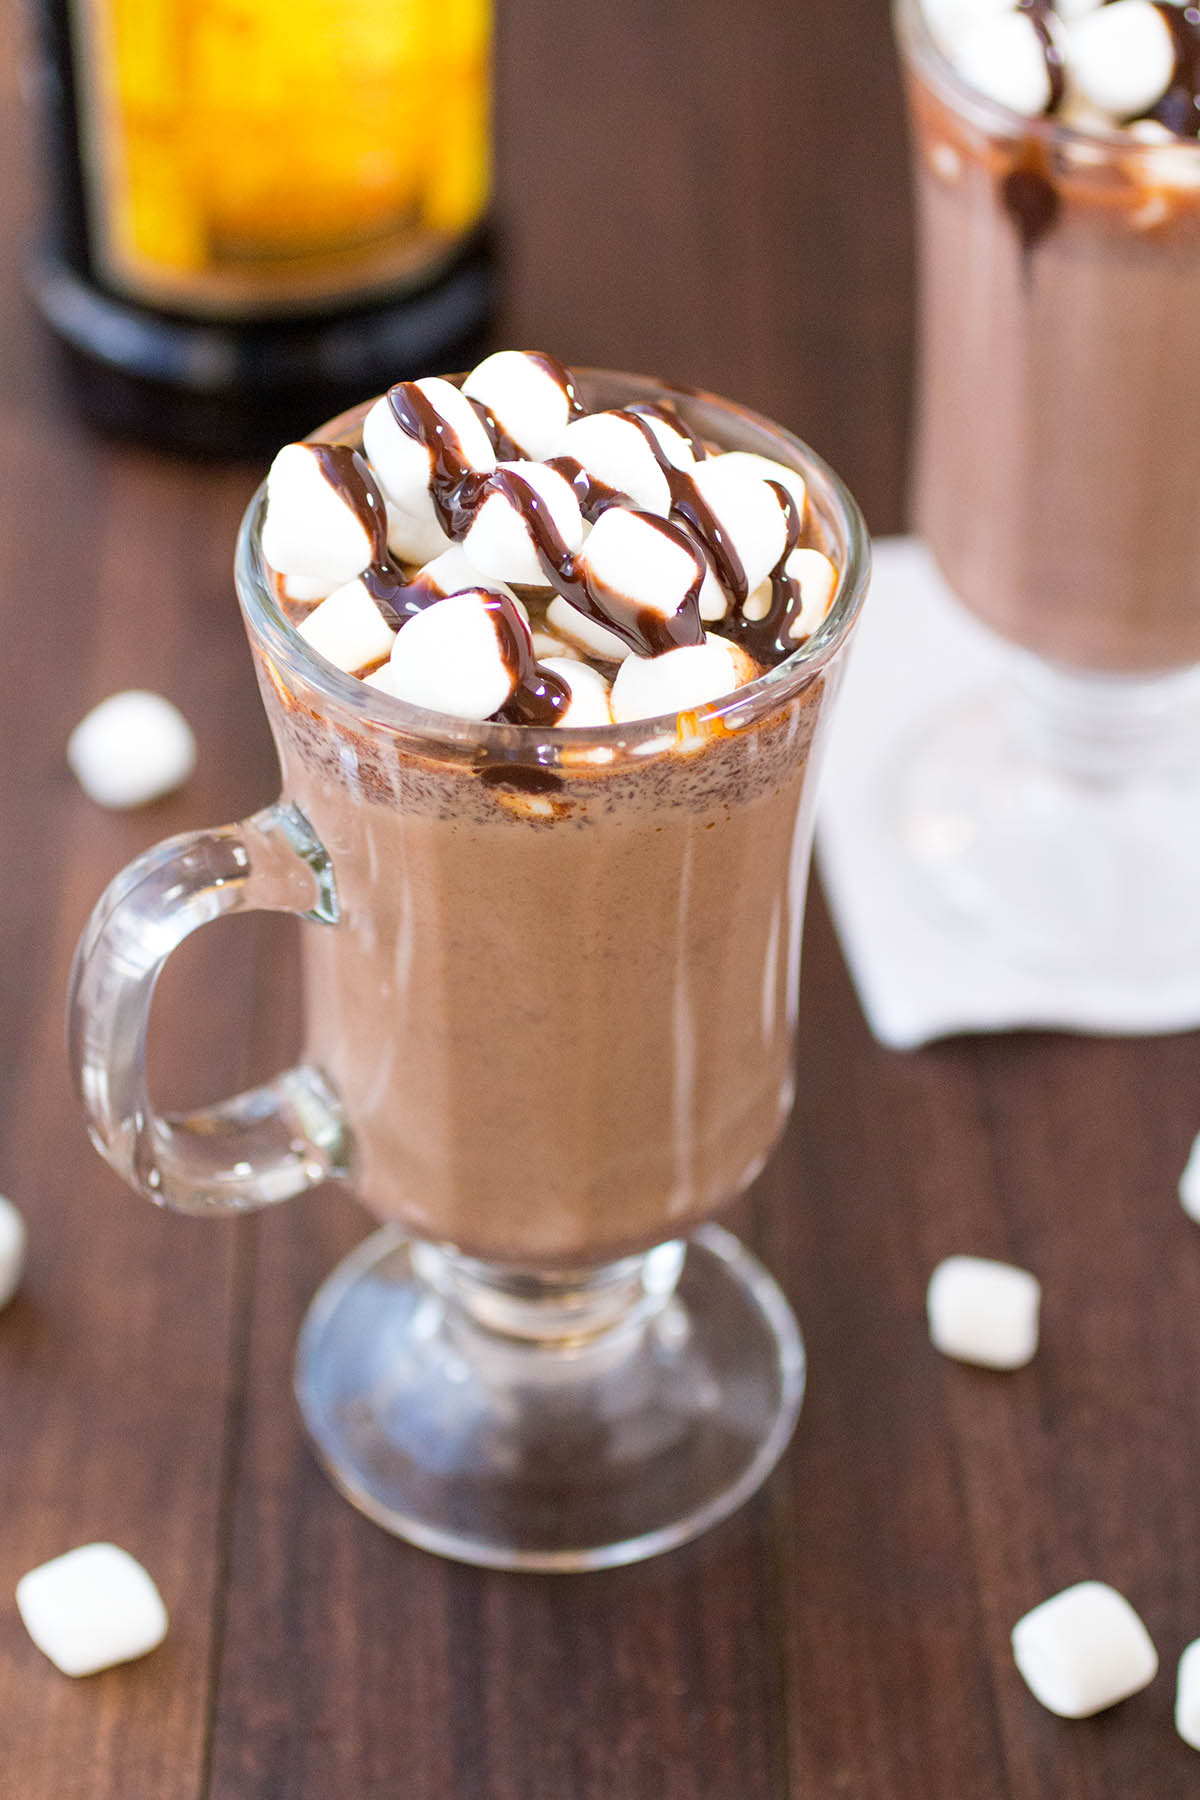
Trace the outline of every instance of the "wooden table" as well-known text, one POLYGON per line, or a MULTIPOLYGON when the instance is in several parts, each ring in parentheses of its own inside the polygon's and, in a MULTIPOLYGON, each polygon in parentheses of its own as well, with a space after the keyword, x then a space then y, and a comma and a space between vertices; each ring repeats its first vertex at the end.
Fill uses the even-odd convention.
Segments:
MULTIPOLYGON (((328 1191, 259 1220, 203 1224, 157 1214, 127 1193, 91 1151, 66 1078, 61 1011, 71 950, 91 904, 117 867, 159 836, 249 812, 274 793, 275 765, 231 598, 233 531, 256 471, 199 467, 91 439, 63 405, 20 291, 17 261, 30 202, 13 78, 5 74, 1 176, 7 252, 0 289, 0 535, 3 893, 0 1184, 27 1213, 32 1247, 25 1289, 0 1319, 0 1795, 13 1800, 761 1800, 1167 1800, 1200 1792, 1200 1762, 1170 1727, 1175 1658, 1200 1627, 1200 1242, 1173 1193, 1200 1111, 1196 1041, 1102 1042, 1039 1034, 954 1042, 910 1056, 885 1053, 869 1038, 818 897, 810 910, 802 1014, 804 1080, 784 1150, 737 1217, 793 1299, 809 1343, 811 1387, 792 1450, 765 1492, 703 1541, 649 1565, 576 1579, 503 1576, 451 1565, 391 1539, 349 1509, 313 1465, 289 1395, 290 1352, 308 1296, 368 1225, 352 1200, 328 1191), (25 1568, 97 1537, 127 1545, 157 1577, 173 1617, 166 1645, 145 1661, 73 1684, 27 1640, 9 1596, 25 1568), (1072 1726, 1041 1712, 1015 1674, 1007 1633, 1027 1606, 1085 1575, 1113 1581, 1145 1615, 1164 1662, 1155 1685, 1113 1714, 1072 1726), (132 683, 171 694, 198 727, 200 768, 184 791, 143 814, 103 815, 81 796, 62 761, 68 729, 98 697, 132 683), (1037 1270, 1047 1290, 1043 1350, 1029 1370, 998 1378, 938 1359, 923 1330, 923 1286, 936 1259, 956 1249, 998 1254, 1037 1270)), ((498 143, 509 296, 504 338, 574 359, 661 371, 732 393, 792 424, 829 454, 882 532, 900 524, 909 356, 908 216, 900 102, 881 0, 614 1, 605 7, 503 0, 498 143)), ((250 918, 202 933, 164 980, 151 1046, 166 1102, 194 1103, 266 1075, 296 1048, 291 942, 279 922, 250 918)))

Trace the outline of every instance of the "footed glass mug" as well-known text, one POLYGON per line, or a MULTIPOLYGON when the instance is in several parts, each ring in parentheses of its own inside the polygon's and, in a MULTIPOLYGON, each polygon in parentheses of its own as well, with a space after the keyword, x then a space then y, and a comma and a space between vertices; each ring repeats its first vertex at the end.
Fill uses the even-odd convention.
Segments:
MULTIPOLYGON (((228 1213, 271 1205, 328 1178, 348 1181, 383 1225, 330 1277, 313 1302, 299 1341, 296 1393, 315 1448, 341 1491, 382 1526, 434 1551, 489 1566, 572 1570, 633 1561, 680 1543, 730 1512, 762 1482, 788 1441, 802 1396, 804 1360, 794 1318, 775 1284, 730 1234, 706 1221, 756 1176, 790 1111, 799 952, 817 766, 847 642, 865 592, 870 554, 860 513, 839 480, 798 439, 728 402, 629 376, 581 373, 592 406, 668 401, 704 439, 773 457, 802 472, 841 579, 829 617, 785 665, 697 712, 589 731, 461 722, 414 708, 342 674, 314 654, 281 614, 261 554, 262 489, 248 508, 237 552, 237 589, 283 776, 283 798, 243 823, 177 838, 148 851, 112 882, 81 938, 70 993, 71 1059, 97 1148, 124 1178, 160 1204, 189 1213, 228 1213), (306 1015, 305 1060, 267 1085, 200 1114, 158 1117, 149 1101, 143 1057, 153 981, 172 948, 209 919, 252 907, 300 914, 306 1015)), ((357 444, 362 407, 321 435, 357 444)))
POLYGON ((979 942, 1045 974, 1090 979, 1134 999, 1174 995, 1182 972, 1200 967, 1200 340, 1200 143, 1154 128, 1090 129, 1012 112, 968 88, 936 47, 919 0, 893 0, 911 117, 920 278, 914 497, 918 527, 959 603, 994 635, 998 680, 945 717, 927 721, 893 771, 890 816, 925 895, 979 942))

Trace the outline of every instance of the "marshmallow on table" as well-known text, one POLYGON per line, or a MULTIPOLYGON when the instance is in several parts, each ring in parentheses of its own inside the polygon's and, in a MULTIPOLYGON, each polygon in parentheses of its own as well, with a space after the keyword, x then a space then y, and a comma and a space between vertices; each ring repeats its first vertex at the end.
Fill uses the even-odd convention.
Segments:
POLYGON ((554 456, 573 458, 594 479, 628 497, 635 507, 665 518, 670 510, 671 499, 668 481, 642 430, 629 419, 610 411, 583 416, 567 426, 555 447, 554 456))
POLYGON ((941 1262, 933 1272, 926 1297, 930 1336, 935 1347, 949 1357, 995 1369, 1016 1369, 1030 1362, 1037 1347, 1041 1288, 1036 1278, 1028 1272, 1005 1263, 972 1256, 953 1256, 941 1262))
POLYGON ((567 645, 607 660, 621 662, 631 654, 631 647, 605 625, 583 613, 562 595, 556 595, 546 608, 546 622, 567 645))
POLYGON ((406 621, 396 636, 385 672, 380 670, 375 685, 412 705, 464 719, 485 720, 500 709, 511 697, 518 679, 513 634, 523 631, 528 640, 528 627, 503 595, 480 588, 441 599, 406 621))
POLYGON ((1085 1718, 1114 1705, 1147 1686, 1157 1672, 1157 1653, 1142 1620, 1120 1593, 1102 1582, 1085 1581, 1069 1588, 1040 1604, 1018 1621, 1012 1632, 1012 1647, 1018 1670, 1037 1700, 1050 1711, 1064 1718, 1085 1718))
POLYGON ((745 463, 760 461, 736 452, 708 457, 688 472, 696 491, 717 520, 723 536, 743 566, 747 593, 754 591, 779 563, 787 546, 787 519, 778 495, 759 475, 748 471, 745 463))
POLYGON ((395 632, 360 579, 356 578, 328 595, 299 625, 297 630, 313 649, 338 668, 348 673, 356 674, 389 657, 395 632))
POLYGON ((1087 13, 1070 27, 1068 65, 1072 90, 1090 104, 1118 120, 1146 111, 1160 99, 1172 81, 1176 62, 1175 42, 1169 24, 1152 0, 1117 0, 1087 13))
POLYGON ((1025 116, 1042 115, 1051 101, 1051 81, 1041 38, 1029 12, 1008 11, 966 30, 947 48, 956 70, 968 84, 989 99, 1025 116))
MULTIPOLYGON (((552 585, 538 556, 533 535, 521 509, 500 486, 488 489, 463 540, 463 548, 472 562, 488 576, 501 581, 542 588, 552 585)), ((584 523, 576 494, 567 480, 557 471, 540 462, 518 461, 499 464, 497 473, 513 474, 532 489, 544 514, 570 554, 578 551, 584 539, 584 523)))
MULTIPOLYGON (((282 576, 297 578, 308 584, 310 596, 323 583, 326 593, 362 572, 372 562, 376 548, 373 536, 349 498, 329 476, 327 452, 331 446, 295 443, 284 446, 276 455, 267 478, 267 505, 261 533, 262 552, 269 565, 282 576)), ((374 485, 364 460, 355 453, 352 466, 370 495, 374 485)), ((382 518, 377 529, 382 534, 382 518)))
MULTIPOLYGON (((403 429, 389 395, 384 395, 369 411, 363 425, 363 445, 387 504, 388 549, 403 562, 424 562, 442 552, 450 541, 441 524, 432 495, 435 464, 434 448, 403 429)), ((495 468, 495 455, 485 428, 461 390, 439 377, 426 377, 411 383, 400 383, 392 392, 417 389, 440 420, 444 443, 475 472, 486 475, 495 468)))
POLYGON ((113 1544, 100 1542, 80 1547, 30 1571, 17 1583, 16 1600, 24 1624, 35 1644, 64 1674, 79 1677, 145 1655, 164 1639, 168 1622, 166 1610, 152 1578, 133 1557, 113 1544))
POLYGON ((1193 1143, 1190 1153, 1179 1183, 1179 1195, 1182 1206, 1189 1217, 1200 1224, 1200 1135, 1193 1143))
POLYGON ((24 1270, 27 1235, 23 1219, 16 1207, 6 1197, 0 1196, 0 1308, 4 1307, 15 1294, 24 1270))
POLYGON ((1200 1750, 1200 1638, 1190 1643, 1183 1652, 1178 1667, 1175 1721, 1178 1734, 1192 1747, 1200 1750))
POLYGON ((502 350, 487 357, 470 372, 463 384, 463 394, 480 402, 513 445, 528 459, 541 459, 553 453, 571 416, 570 398, 557 378, 534 355, 514 350, 502 350))
POLYGON ((95 802, 112 810, 139 807, 176 789, 193 773, 196 760, 196 744, 191 728, 177 708, 159 694, 137 689, 118 692, 98 704, 74 727, 65 750, 69 766, 86 793, 95 802))
POLYGON ((679 648, 651 658, 631 655, 623 662, 613 682, 610 701, 614 721, 622 723, 690 710, 722 697, 755 677, 757 671, 752 659, 736 645, 714 634, 706 634, 704 645, 679 648))
POLYGON ((609 684, 601 674, 585 662, 562 656, 549 656, 539 661, 539 668, 553 673, 567 684, 570 694, 569 704, 556 717, 555 724, 559 727, 582 728, 610 725, 613 721, 609 695, 609 684))

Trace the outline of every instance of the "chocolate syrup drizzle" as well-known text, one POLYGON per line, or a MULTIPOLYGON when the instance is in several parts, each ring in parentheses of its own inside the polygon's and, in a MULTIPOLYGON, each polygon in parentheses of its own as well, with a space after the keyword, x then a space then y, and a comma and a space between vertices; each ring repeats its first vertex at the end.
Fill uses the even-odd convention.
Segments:
MULTIPOLYGON (((749 594, 746 571, 735 546, 689 472, 675 467, 656 436, 651 419, 667 425, 688 444, 697 463, 706 457, 705 447, 670 405, 638 402, 615 413, 638 429, 666 479, 670 495, 669 519, 636 509, 627 494, 595 478, 572 456, 550 459, 548 464, 573 486, 583 517, 592 524, 611 506, 620 505, 689 554, 695 572, 674 614, 665 616, 655 607, 638 606, 597 578, 583 553, 572 553, 536 488, 513 469, 500 467, 487 474, 473 468, 457 433, 415 382, 401 382, 388 391, 388 404, 399 428, 429 451, 431 466, 430 492, 439 522, 453 542, 462 541, 488 497, 500 493, 523 520, 548 584, 586 617, 609 628, 636 654, 653 656, 706 641, 698 600, 710 564, 734 606, 722 629, 761 663, 777 662, 798 647, 788 634, 801 602, 798 584, 784 573, 784 564, 800 538, 802 522, 793 498, 782 484, 771 482, 787 522, 785 549, 771 575, 771 605, 763 620, 748 620, 740 610, 749 594)), ((388 556, 386 506, 367 462, 346 446, 313 444, 322 472, 348 503, 370 537, 372 559, 360 579, 388 624, 395 628, 447 595, 441 587, 418 574, 407 581, 388 556)), ((489 598, 504 664, 514 684, 510 698, 494 717, 512 723, 551 727, 570 703, 570 685, 534 659, 528 630, 508 597, 497 594, 489 598)), ((529 355, 562 389, 572 416, 585 413, 571 374, 558 360, 541 352, 529 355)), ((480 403, 471 401, 502 462, 522 460, 525 453, 480 403)))

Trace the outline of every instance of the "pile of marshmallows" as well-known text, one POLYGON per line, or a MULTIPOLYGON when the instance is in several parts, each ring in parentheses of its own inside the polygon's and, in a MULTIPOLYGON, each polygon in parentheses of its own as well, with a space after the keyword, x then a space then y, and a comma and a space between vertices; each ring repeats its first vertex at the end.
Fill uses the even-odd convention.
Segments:
MULTIPOLYGON (((1109 129, 1137 120, 1137 136, 1168 143, 1177 133, 1146 115, 1158 106, 1179 75, 1175 34, 1163 8, 1175 5, 1182 16, 1190 0, 1111 0, 1047 0, 1046 7, 1018 6, 1018 0, 923 0, 925 15, 941 50, 966 82, 988 98, 1030 117, 1051 111, 1055 97, 1052 63, 1060 69, 1063 91, 1055 115, 1082 127, 1109 129)), ((1181 17, 1180 28, 1196 27, 1181 17)))
MULTIPOLYGON (((570 699, 555 724, 588 728, 679 712, 718 699, 761 673, 747 652, 714 630, 702 642, 646 657, 552 588, 526 518, 501 486, 488 492, 457 544, 446 534, 434 502, 435 449, 403 429, 385 395, 368 413, 363 428, 363 454, 385 503, 387 550, 436 601, 395 626, 361 577, 372 563, 371 532, 309 443, 282 448, 270 469, 261 549, 290 603, 317 604, 297 627, 310 646, 336 667, 410 704, 469 720, 488 720, 509 702, 517 682, 505 636, 516 613, 532 661, 567 685, 570 699), (544 631, 530 632, 528 613, 512 587, 548 593, 544 631), (612 683, 584 657, 619 666, 612 683)), ((438 377, 413 382, 475 474, 509 470, 531 488, 547 520, 592 586, 614 596, 623 614, 673 619, 697 581, 697 557, 655 524, 667 520, 672 504, 667 476, 641 428, 615 411, 576 415, 570 391, 538 355, 502 350, 481 362, 458 387, 438 377), (571 482, 545 459, 565 457, 622 498, 588 526, 571 482), (500 463, 474 400, 520 456, 500 463)), ((781 563, 803 598, 790 630, 797 647, 827 614, 838 582, 833 564, 818 550, 800 545, 787 554, 788 513, 771 483, 781 484, 802 521, 807 494, 798 472, 764 457, 736 451, 697 458, 691 440, 651 411, 643 415, 665 461, 690 476, 744 570, 748 592, 741 611, 751 621, 764 619, 771 604, 771 574, 781 563)), ((708 562, 699 595, 700 619, 716 626, 734 605, 708 562)))
MULTIPOLYGON (((1085 1580, 1049 1598, 1020 1619, 1011 1632, 1016 1666, 1036 1699, 1051 1712, 1069 1719, 1087 1718, 1137 1693, 1153 1680, 1159 1667, 1157 1653, 1145 1625, 1129 1602, 1109 1584, 1085 1580)), ((1015 1370, 1029 1363, 1037 1349, 1041 1290, 1033 1274, 1007 1264, 973 1256, 953 1256, 937 1265, 927 1291, 927 1315, 932 1342, 946 1356, 992 1369, 1015 1370)), ((1200 1750, 1200 1642, 1198 1638, 1186 1648, 1179 1663, 1175 1713, 1176 1728, 1187 1743, 1200 1750)), ((1197 1137, 1180 1183, 1180 1197, 1187 1214, 1200 1223, 1200 1141, 1197 1137)))

